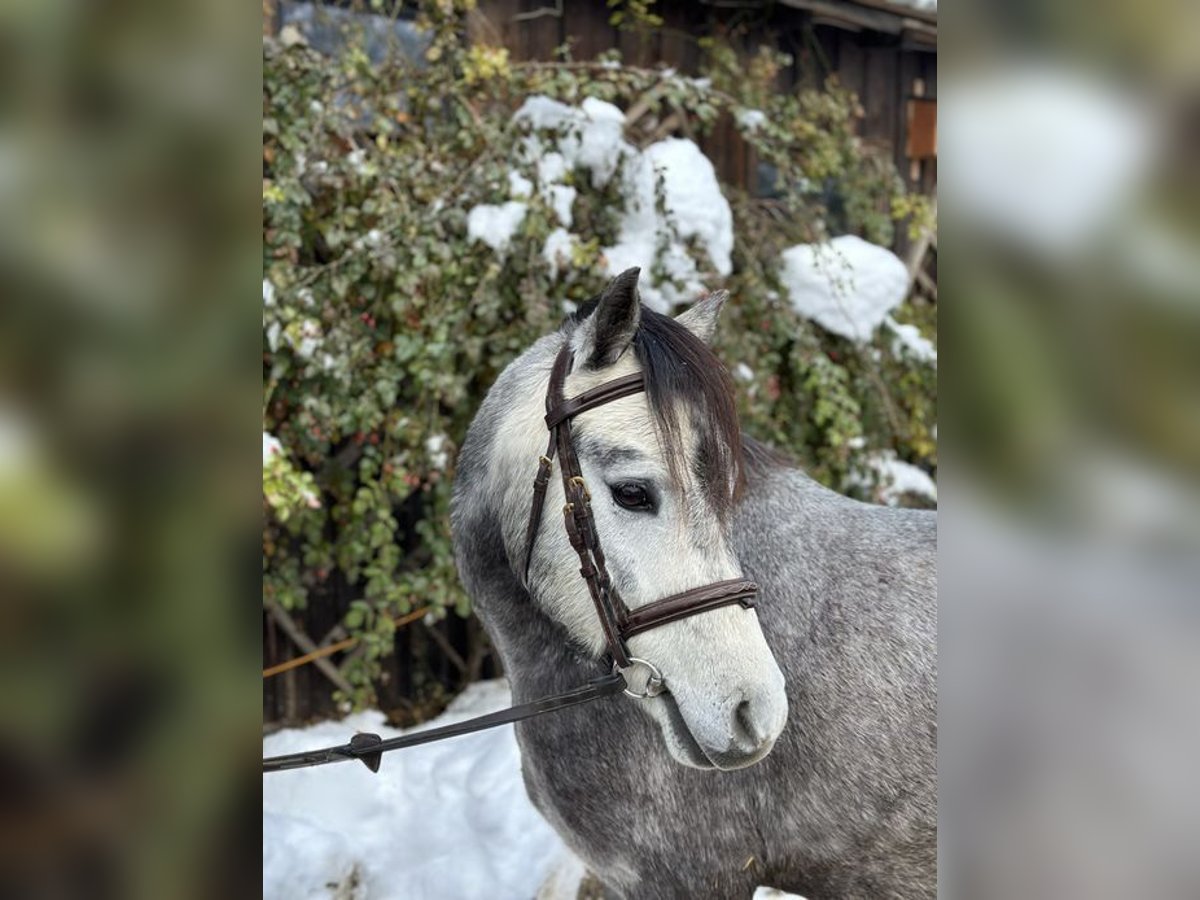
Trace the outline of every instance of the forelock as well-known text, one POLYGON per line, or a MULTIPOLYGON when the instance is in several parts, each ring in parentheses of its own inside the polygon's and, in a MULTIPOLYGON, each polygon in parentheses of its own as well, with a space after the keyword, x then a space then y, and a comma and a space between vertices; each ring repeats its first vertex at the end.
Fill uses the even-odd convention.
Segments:
POLYGON ((745 481, 740 428, 731 379, 727 370, 706 343, 672 318, 643 308, 640 327, 633 340, 633 350, 643 372, 649 403, 672 477, 678 483, 682 483, 683 469, 690 464, 704 491, 722 518, 730 511, 743 490, 745 481), (696 459, 688 461, 683 431, 688 423, 681 417, 688 416, 697 441, 696 459))

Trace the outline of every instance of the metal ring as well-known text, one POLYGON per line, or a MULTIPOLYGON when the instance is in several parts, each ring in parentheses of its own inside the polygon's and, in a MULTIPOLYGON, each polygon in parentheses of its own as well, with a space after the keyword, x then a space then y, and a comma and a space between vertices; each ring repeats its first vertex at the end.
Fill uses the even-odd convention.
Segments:
POLYGON ((648 669, 650 674, 647 678, 645 686, 645 693, 638 693, 632 690, 627 686, 623 692, 628 696, 635 699, 644 699, 660 695, 665 689, 665 683, 661 671, 652 663, 644 659, 636 657, 628 657, 631 665, 623 669, 614 660, 613 667, 613 672, 622 674, 640 664, 648 669))

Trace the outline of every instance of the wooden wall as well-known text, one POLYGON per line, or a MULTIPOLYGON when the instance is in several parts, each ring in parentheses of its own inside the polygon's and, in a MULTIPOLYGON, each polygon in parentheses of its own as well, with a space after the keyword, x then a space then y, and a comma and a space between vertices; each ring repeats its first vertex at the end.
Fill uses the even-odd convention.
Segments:
MULTIPOLYGON (((611 11, 603 0, 481 0, 471 26, 475 38, 506 46, 516 60, 551 60, 560 46, 569 43, 574 58, 584 60, 617 46, 628 63, 671 66, 685 74, 695 74, 701 57, 695 40, 706 35, 730 35, 748 59, 760 45, 774 46, 791 54, 794 65, 781 75, 779 89, 787 91, 803 85, 820 85, 831 72, 858 94, 864 112, 859 131, 864 139, 890 154, 910 188, 931 194, 936 186, 936 156, 915 162, 907 157, 909 102, 916 95, 936 100, 936 54, 932 48, 919 48, 903 36, 843 28, 814 17, 811 13, 774 3, 755 8, 712 5, 694 0, 659 0, 653 10, 664 18, 664 28, 646 37, 615 28, 609 22, 611 11)), ((754 186, 756 160, 729 122, 704 140, 704 148, 724 180, 746 187, 754 186)))

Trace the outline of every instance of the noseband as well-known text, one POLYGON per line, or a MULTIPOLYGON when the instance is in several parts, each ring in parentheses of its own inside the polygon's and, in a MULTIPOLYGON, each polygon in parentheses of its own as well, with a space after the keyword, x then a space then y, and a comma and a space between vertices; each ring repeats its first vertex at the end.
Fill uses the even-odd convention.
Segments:
POLYGON ((545 421, 550 434, 546 452, 540 457, 526 535, 524 574, 526 585, 554 459, 557 454, 566 503, 563 512, 567 536, 580 561, 580 571, 593 602, 615 669, 626 669, 640 662, 652 671, 646 695, 661 688, 661 676, 652 665, 630 655, 625 642, 634 635, 697 614, 736 603, 747 609, 755 606, 758 588, 754 582, 742 578, 712 583, 669 596, 632 610, 623 602, 608 573, 591 506, 592 497, 585 482, 571 435, 571 419, 581 413, 645 390, 644 376, 638 373, 615 379, 569 399, 564 396, 564 384, 574 358, 566 345, 554 360, 547 391, 545 421))

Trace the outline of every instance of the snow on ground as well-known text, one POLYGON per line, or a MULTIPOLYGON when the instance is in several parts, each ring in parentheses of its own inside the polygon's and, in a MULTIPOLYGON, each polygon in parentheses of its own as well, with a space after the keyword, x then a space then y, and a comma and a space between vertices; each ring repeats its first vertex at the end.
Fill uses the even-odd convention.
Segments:
POLYGON ((891 311, 905 299, 909 284, 907 267, 893 252, 852 235, 843 235, 825 244, 804 244, 790 247, 781 254, 782 264, 781 276, 792 304, 799 314, 815 321, 827 330, 859 342, 869 340, 891 311))
POLYGON ((356 858, 347 840, 342 834, 319 827, 300 817, 263 812, 263 876, 264 898, 275 897, 293 900, 324 900, 334 898, 349 900, 355 897, 358 886, 360 861, 356 858))
POLYGON ((753 896, 752 900, 805 900, 798 895, 787 893, 778 889, 767 887, 759 887, 753 896))
MULTIPOLYGON (((263 900, 559 900, 575 900, 586 869, 532 806, 525 793, 512 725, 385 754, 378 775, 356 761, 274 773, 263 778, 263 900)), ((405 732, 385 726, 383 713, 371 711, 303 728, 280 731, 263 739, 264 757, 346 743, 356 731, 371 731, 386 739, 405 732)), ((441 726, 504 708, 512 702, 506 681, 496 680, 472 684, 442 715, 421 728, 441 726)), ((760 887, 755 900, 788 900, 794 896, 760 887)))
MULTIPOLYGON (((355 762, 270 774, 263 778, 264 845, 263 900, 290 900, 297 897, 344 897, 359 900, 419 900, 424 897, 493 900, 533 898, 551 871, 570 862, 570 853, 527 799, 520 773, 519 753, 511 725, 475 734, 386 754, 377 775, 355 762), (359 884, 353 892, 348 889, 351 871, 359 884)), ((344 743, 357 731, 372 731, 386 738, 403 733, 385 725, 382 713, 371 711, 301 729, 283 731, 264 738, 263 753, 267 756, 344 743)), ((471 685, 433 725, 447 724, 507 706, 511 700, 506 682, 494 681, 471 685)))

